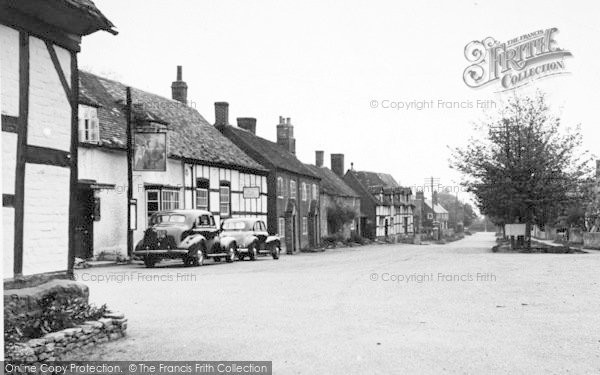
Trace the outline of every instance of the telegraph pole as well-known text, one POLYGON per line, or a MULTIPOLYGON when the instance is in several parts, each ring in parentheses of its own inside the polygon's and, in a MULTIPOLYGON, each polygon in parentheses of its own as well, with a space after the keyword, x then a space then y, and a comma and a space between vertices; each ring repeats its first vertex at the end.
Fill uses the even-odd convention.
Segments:
POLYGON ((133 242, 132 215, 133 185, 133 150, 132 117, 132 102, 131 87, 126 87, 126 107, 127 127, 126 131, 127 141, 127 176, 128 180, 127 185, 127 255, 131 257, 133 248, 133 242))

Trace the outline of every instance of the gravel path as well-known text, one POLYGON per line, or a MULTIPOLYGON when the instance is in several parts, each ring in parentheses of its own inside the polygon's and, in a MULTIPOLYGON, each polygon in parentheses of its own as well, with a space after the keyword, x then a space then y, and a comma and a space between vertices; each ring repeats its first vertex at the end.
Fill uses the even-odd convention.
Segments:
POLYGON ((492 233, 480 233, 447 245, 377 245, 282 257, 278 262, 268 258, 231 264, 212 264, 197 268, 184 268, 174 263, 149 270, 137 265, 78 270, 77 275, 91 287, 91 302, 104 303, 125 313, 129 320, 128 339, 102 345, 83 359, 118 360, 273 360, 274 374, 324 374, 459 373, 600 374, 600 254, 495 254, 490 251, 494 238, 492 233), (91 278, 109 276, 114 280, 98 282, 91 278))

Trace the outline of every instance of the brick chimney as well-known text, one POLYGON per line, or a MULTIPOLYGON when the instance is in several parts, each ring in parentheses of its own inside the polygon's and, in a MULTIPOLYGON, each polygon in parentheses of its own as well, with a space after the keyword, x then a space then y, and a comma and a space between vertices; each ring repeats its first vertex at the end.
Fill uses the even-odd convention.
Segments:
POLYGON ((291 123, 291 118, 285 118, 281 116, 279 118, 279 123, 277 126, 277 143, 283 147, 291 153, 295 155, 295 139, 293 136, 293 126, 291 123))
POLYGON ((188 87, 185 81, 182 80, 182 66, 177 66, 177 80, 173 82, 171 86, 172 90, 172 99, 180 102, 187 105, 187 93, 188 87))
POLYGON ((436 207, 434 206, 438 204, 438 193, 437 191, 433 191, 432 194, 432 204, 434 207, 436 207))
POLYGON ((318 167, 323 167, 324 161, 324 151, 315 151, 315 165, 318 167))
POLYGON ((415 199, 417 200, 424 201, 424 192, 422 190, 418 190, 416 193, 416 195, 415 199))
POLYGON ((341 177, 343 177, 345 173, 344 162, 344 154, 331 154, 331 170, 337 175, 341 177))
POLYGON ((248 131, 253 134, 256 134, 256 118, 245 117, 243 118, 237 118, 237 121, 238 127, 248 131))
POLYGON ((222 126, 229 125, 229 119, 228 114, 229 104, 226 102, 215 102, 215 126, 222 126))

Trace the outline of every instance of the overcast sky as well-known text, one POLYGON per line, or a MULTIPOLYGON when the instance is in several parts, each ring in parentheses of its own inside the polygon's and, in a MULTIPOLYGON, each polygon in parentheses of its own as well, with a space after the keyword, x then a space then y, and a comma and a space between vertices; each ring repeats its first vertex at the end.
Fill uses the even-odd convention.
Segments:
POLYGON ((230 123, 235 124, 235 117, 257 117, 257 134, 275 141, 278 116, 291 117, 295 133, 298 157, 304 162, 314 163, 314 150, 325 150, 327 167, 330 153, 345 153, 347 169, 353 161, 356 169, 390 173, 405 186, 421 185, 427 176, 439 177, 443 185, 457 184, 459 176, 448 168, 449 146, 465 144, 471 132, 472 122, 483 116, 481 109, 440 109, 437 102, 472 102, 491 100, 497 103, 514 92, 497 94, 498 86, 475 89, 466 86, 461 77, 468 63, 464 56, 465 44, 491 36, 502 42, 539 29, 557 27, 557 45, 574 53, 564 62, 570 74, 546 78, 516 91, 519 95, 538 88, 549 93, 552 106, 567 125, 581 124, 587 149, 600 156, 600 123, 598 119, 600 76, 598 67, 600 55, 599 1, 591 1, 399 1, 220 1, 95 0, 96 4, 115 25, 120 34, 116 36, 100 32, 84 38, 80 60, 80 68, 168 97, 177 65, 183 65, 184 79, 189 85, 188 99, 210 123, 214 122, 214 101, 230 102, 230 123), (435 101, 434 108, 419 111, 371 108, 372 101, 435 101))

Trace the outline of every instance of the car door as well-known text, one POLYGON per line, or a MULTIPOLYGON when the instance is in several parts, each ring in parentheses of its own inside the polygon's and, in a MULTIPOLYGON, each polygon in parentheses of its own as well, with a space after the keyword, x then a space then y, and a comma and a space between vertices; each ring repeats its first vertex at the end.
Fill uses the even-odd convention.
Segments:
POLYGON ((195 232, 203 235, 206 240, 206 249, 208 253, 219 252, 221 248, 217 247, 219 238, 218 235, 218 230, 214 223, 214 220, 212 216, 204 214, 201 214, 197 219, 195 227, 195 232))
POLYGON ((254 235, 258 238, 259 242, 259 249, 263 251, 266 247, 266 240, 268 236, 268 232, 266 230, 266 225, 261 221, 257 221, 254 225, 254 235))

